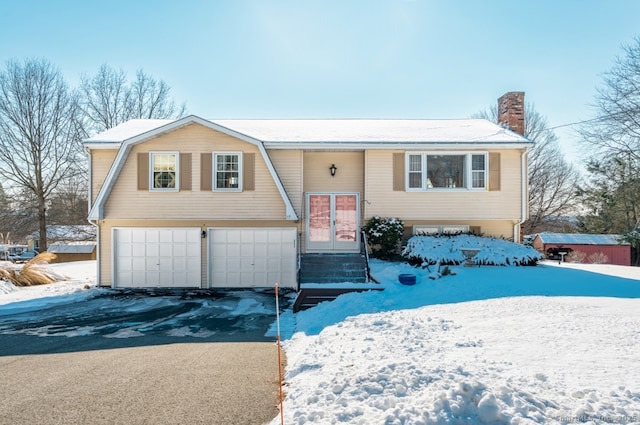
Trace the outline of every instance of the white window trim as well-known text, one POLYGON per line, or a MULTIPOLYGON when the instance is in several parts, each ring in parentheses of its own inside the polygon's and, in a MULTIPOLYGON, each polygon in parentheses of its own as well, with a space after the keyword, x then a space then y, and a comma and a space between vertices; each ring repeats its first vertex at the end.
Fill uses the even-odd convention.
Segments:
POLYGON ((480 192, 488 190, 489 168, 489 153, 485 151, 417 151, 415 152, 405 152, 405 191, 410 192, 450 192, 471 191, 480 192), (427 188, 427 155, 438 155, 445 156, 449 155, 456 156, 465 156, 464 187, 448 188, 427 188), (421 183, 421 188, 411 188, 409 185, 410 180, 409 176, 410 172, 410 155, 420 155, 422 160, 421 183), (485 159, 484 180, 484 187, 472 187, 473 182, 472 155, 484 155, 485 159))
POLYGON ((149 154, 149 191, 154 192, 178 192, 180 187, 180 159, 178 151, 150 151, 149 154), (175 155, 175 183, 174 188, 154 188, 154 155, 175 155))
POLYGON ((212 191, 219 192, 243 192, 243 159, 242 152, 229 152, 221 151, 219 152, 213 152, 212 157, 212 191), (220 155, 238 155, 238 188, 217 188, 217 157, 220 155))
POLYGON ((467 233, 471 230, 469 225, 453 225, 413 225, 413 234, 415 235, 423 233, 429 235, 438 235, 459 233, 467 233))

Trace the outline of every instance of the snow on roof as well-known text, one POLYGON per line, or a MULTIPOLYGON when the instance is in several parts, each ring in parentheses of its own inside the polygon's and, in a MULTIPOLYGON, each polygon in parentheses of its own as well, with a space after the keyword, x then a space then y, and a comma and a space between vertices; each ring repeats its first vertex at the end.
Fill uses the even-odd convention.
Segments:
POLYGON ((91 254, 95 250, 96 246, 96 242, 77 242, 73 243, 54 243, 48 246, 47 251, 53 253, 78 254, 91 254))
POLYGON ((171 119, 133 119, 93 136, 85 141, 85 143, 110 142, 121 142, 127 139, 155 129, 175 121, 171 119))
POLYGON ((217 124, 265 142, 475 142, 528 142, 528 140, 515 133, 483 119, 419 120, 355 119, 339 119, 337 120, 214 120, 217 124))
POLYGON ((584 234, 562 233, 549 233, 545 232, 538 235, 543 243, 556 244, 593 245, 629 245, 629 243, 620 241, 622 235, 604 234, 584 234))
MULTIPOLYGON (((214 124, 245 135, 259 141, 267 143, 324 143, 400 143, 404 142, 423 143, 463 143, 476 142, 499 143, 530 143, 530 141, 516 133, 483 119, 413 120, 379 119, 293 119, 289 120, 271 119, 251 120, 230 119, 226 120, 209 120, 214 124)), ((128 139, 159 128, 174 121, 173 120, 137 119, 126 122, 86 140, 85 143, 120 143, 128 139)))

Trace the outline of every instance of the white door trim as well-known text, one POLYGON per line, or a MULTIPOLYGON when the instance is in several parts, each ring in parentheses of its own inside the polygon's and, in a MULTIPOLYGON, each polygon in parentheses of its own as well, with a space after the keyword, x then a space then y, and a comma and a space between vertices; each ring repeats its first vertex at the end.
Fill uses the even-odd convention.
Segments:
POLYGON ((306 252, 310 253, 333 252, 360 252, 360 230, 361 226, 360 219, 360 193, 356 192, 307 192, 305 195, 305 230, 306 252), (310 199, 313 196, 330 196, 330 212, 329 241, 316 242, 310 241, 310 210, 311 206, 310 199), (355 196, 355 241, 342 242, 337 239, 336 212, 336 197, 344 195, 349 196, 355 196))

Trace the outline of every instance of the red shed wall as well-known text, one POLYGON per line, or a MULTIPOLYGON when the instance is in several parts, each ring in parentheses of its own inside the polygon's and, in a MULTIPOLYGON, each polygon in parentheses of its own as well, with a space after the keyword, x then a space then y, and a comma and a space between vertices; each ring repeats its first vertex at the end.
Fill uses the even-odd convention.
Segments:
MULTIPOLYGON (((562 248, 569 249, 576 251, 584 252, 588 258, 584 259, 586 263, 589 263, 588 257, 592 254, 597 253, 602 253, 608 256, 608 264, 631 266, 631 249, 630 245, 580 245, 562 244, 562 248)), ((559 246, 555 244, 544 244, 544 252, 550 248, 559 248, 559 246)))

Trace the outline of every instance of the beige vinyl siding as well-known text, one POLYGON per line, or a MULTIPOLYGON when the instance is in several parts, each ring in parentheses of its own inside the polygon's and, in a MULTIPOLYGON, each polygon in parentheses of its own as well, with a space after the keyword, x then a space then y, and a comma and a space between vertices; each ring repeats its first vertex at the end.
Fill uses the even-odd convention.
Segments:
POLYGON ((521 151, 510 150, 490 152, 491 158, 496 158, 492 153, 500 153, 500 190, 421 191, 411 192, 394 190, 394 180, 393 169, 394 153, 405 153, 397 151, 376 151, 366 152, 366 193, 363 204, 365 218, 376 216, 399 217, 406 221, 417 220, 512 220, 521 218, 521 151))
POLYGON ((364 152, 304 152, 304 192, 330 192, 334 193, 341 192, 353 192, 362 193, 364 190, 364 152), (336 175, 332 177, 329 169, 333 163, 337 167, 336 175))
POLYGON ((295 211, 300 218, 303 214, 303 154, 302 150, 269 150, 268 154, 277 173, 293 206, 295 211))
POLYGON ((254 145, 197 124, 192 124, 135 146, 131 151, 105 205, 105 219, 112 219, 203 219, 236 219, 277 220, 285 217, 285 205, 258 148, 254 145), (197 190, 181 190, 176 192, 154 192, 137 190, 137 154, 151 151, 176 151, 191 154, 192 181, 190 185, 197 190), (247 190, 240 192, 215 192, 198 190, 201 186, 201 154, 209 154, 213 152, 240 152, 254 154, 255 162, 255 190, 247 190))
POLYGON ((417 225, 432 226, 443 226, 466 225, 470 227, 470 231, 479 230, 479 233, 485 236, 499 237, 508 239, 513 237, 513 228, 516 223, 516 220, 404 220, 405 228, 404 237, 407 238, 411 236, 413 231, 413 226, 417 225))
MULTIPOLYGON (((113 282, 112 275, 112 230, 116 227, 165 227, 169 228, 180 227, 199 227, 205 231, 211 227, 250 227, 254 228, 261 227, 269 228, 274 227, 296 227, 291 221, 281 220, 267 221, 241 220, 140 220, 100 220, 99 225, 99 249, 98 253, 100 263, 99 286, 112 286, 113 282)), ((201 288, 206 288, 208 279, 207 273, 208 261, 208 246, 207 238, 202 238, 201 253, 201 288)))
POLYGON ((91 202, 93 204, 104 182, 110 168, 118 152, 116 149, 103 150, 101 149, 91 150, 90 161, 91 159, 91 193, 92 197, 91 202))
MULTIPOLYGON (((303 196, 309 193, 360 193, 360 201, 363 201, 364 183, 364 152, 330 151, 332 152, 303 152, 304 162, 303 166, 304 190, 303 196), (332 163, 337 168, 335 176, 331 177, 330 170, 332 163)), ((303 198, 302 210, 304 213, 300 216, 304 219, 301 223, 301 249, 306 253, 306 211, 305 198, 303 198)), ((361 210, 360 218, 361 222, 363 217, 361 210)))

